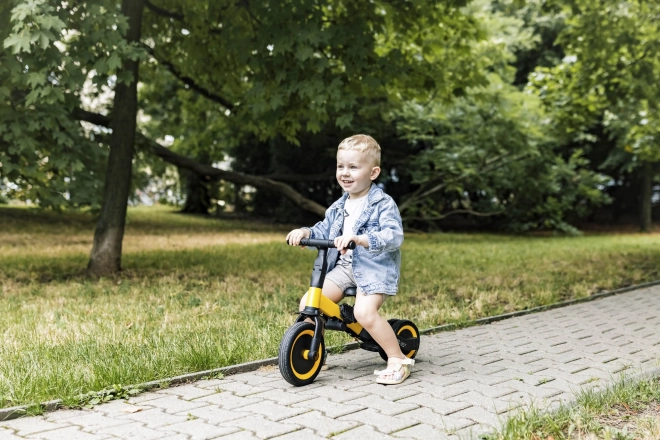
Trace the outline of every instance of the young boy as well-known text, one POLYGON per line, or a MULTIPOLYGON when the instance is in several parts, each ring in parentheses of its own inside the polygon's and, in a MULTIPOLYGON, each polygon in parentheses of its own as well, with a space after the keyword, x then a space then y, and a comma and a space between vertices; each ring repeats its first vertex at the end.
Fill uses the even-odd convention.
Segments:
MULTIPOLYGON (((342 300, 344 290, 349 287, 358 287, 353 315, 388 355, 388 368, 374 373, 378 376, 375 382, 383 384, 397 384, 403 382, 410 374, 414 361, 405 357, 400 348, 395 334, 388 322, 377 313, 386 296, 393 296, 397 292, 400 270, 400 247, 403 241, 402 221, 396 203, 373 182, 380 173, 380 146, 372 137, 365 135, 354 135, 342 141, 338 147, 336 179, 346 193, 326 211, 325 219, 311 228, 294 229, 287 236, 287 242, 292 245, 299 245, 302 238, 322 238, 333 239, 337 249, 331 249, 328 254, 328 270, 322 290, 324 295, 336 303, 342 300), (358 246, 352 251, 346 248, 351 240, 358 246)), ((300 304, 300 311, 305 307, 306 293, 300 304)))

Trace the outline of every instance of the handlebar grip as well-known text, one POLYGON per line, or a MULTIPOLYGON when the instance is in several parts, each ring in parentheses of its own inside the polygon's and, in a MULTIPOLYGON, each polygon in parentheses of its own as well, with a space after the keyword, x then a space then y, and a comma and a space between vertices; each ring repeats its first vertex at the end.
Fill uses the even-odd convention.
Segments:
MULTIPOLYGON (((334 244, 334 240, 322 239, 311 239, 305 238, 300 240, 300 246, 307 246, 327 249, 336 247, 334 244)), ((356 246, 355 242, 351 241, 347 247, 348 249, 353 250, 356 246)))

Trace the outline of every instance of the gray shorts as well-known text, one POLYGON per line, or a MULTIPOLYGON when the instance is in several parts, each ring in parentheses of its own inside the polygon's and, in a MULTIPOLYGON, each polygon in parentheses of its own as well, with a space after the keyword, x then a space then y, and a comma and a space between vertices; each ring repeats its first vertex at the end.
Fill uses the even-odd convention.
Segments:
MULTIPOLYGON (((340 288, 342 292, 346 290, 346 288, 351 287, 357 287, 357 285, 352 269, 351 265, 343 265, 337 264, 330 272, 326 274, 325 280, 329 280, 331 281, 340 288)), ((367 295, 358 288, 357 288, 358 292, 367 295)), ((385 298, 389 295, 384 295, 385 298)))
POLYGON ((331 281, 340 288, 342 292, 351 287, 357 287, 356 281, 353 274, 352 267, 348 265, 343 265, 337 264, 334 269, 327 273, 325 279, 331 281))

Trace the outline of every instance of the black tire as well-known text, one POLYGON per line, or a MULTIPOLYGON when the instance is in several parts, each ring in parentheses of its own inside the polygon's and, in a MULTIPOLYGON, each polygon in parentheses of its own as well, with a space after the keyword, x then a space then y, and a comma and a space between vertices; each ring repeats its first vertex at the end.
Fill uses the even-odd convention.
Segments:
MULTIPOLYGON (((406 338, 415 338, 419 343, 419 331, 415 324, 412 321, 391 319, 387 321, 391 325, 394 332, 397 337, 402 336, 406 338)), ((402 351, 405 356, 409 358, 414 358, 419 350, 418 349, 406 350, 402 347, 402 351)), ((379 354, 383 360, 387 361, 388 357, 384 350, 379 348, 379 354)))
POLYGON ((284 379, 291 384, 295 386, 303 386, 312 383, 319 373, 324 362, 325 350, 324 340, 319 347, 319 355, 314 359, 305 359, 304 352, 310 349, 315 327, 314 324, 307 322, 300 322, 292 325, 285 333, 280 344, 278 356, 279 369, 284 379))

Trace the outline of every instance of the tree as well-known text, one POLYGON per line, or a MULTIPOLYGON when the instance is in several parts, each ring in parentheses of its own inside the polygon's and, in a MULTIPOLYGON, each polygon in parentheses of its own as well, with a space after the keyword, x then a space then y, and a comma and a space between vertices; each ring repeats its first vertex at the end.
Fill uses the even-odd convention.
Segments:
POLYGON ((569 138, 588 138, 594 126, 601 125, 622 150, 631 155, 631 168, 639 169, 642 175, 640 225, 641 230, 649 231, 651 227, 651 198, 655 164, 660 160, 660 137, 658 117, 660 90, 655 74, 660 67, 658 52, 660 45, 660 7, 657 3, 638 0, 567 0, 556 2, 563 7, 567 16, 566 27, 558 38, 567 55, 561 64, 553 68, 538 68, 532 78, 533 86, 552 114, 560 135, 569 138))
POLYGON ((468 88, 464 96, 448 102, 433 99, 424 103, 410 102, 395 117, 399 134, 417 147, 416 155, 412 156, 407 168, 417 188, 398 205, 409 225, 434 224, 451 216, 474 217, 481 224, 489 224, 519 231, 538 228, 545 228, 576 232, 570 222, 606 200, 598 189, 604 177, 585 168, 587 162, 579 151, 564 158, 557 151, 558 144, 540 100, 532 94, 516 88, 517 74, 515 53, 529 51, 537 42, 521 19, 492 9, 494 4, 486 1, 475 1, 471 5, 487 37, 475 43, 475 52, 481 64, 478 68, 490 72, 487 86, 468 88))

